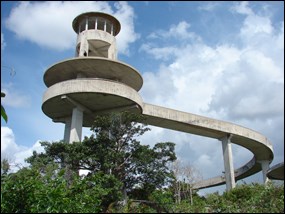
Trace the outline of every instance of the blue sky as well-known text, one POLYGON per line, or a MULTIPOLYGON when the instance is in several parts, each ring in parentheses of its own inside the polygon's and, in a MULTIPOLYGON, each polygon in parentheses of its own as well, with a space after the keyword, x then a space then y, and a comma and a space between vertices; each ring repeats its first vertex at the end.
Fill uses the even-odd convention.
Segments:
MULTIPOLYGON (((64 124, 53 123, 41 110, 42 97, 46 87, 43 81, 44 71, 55 63, 74 56, 76 36, 71 26, 72 20, 81 13, 89 11, 100 11, 112 14, 122 23, 121 31, 117 37, 118 59, 136 68, 143 76, 144 84, 139 93, 145 102, 232 122, 260 132, 269 138, 273 145, 275 155, 272 165, 284 161, 284 2, 141 2, 9 2, 1 1, 1 91, 6 92, 6 97, 0 101, 8 113, 9 119, 7 125, 1 118, 1 157, 8 157, 14 164, 23 165, 23 159, 29 156, 34 149, 40 150, 38 141, 56 141, 63 138, 64 124)), ((164 129, 152 127, 152 131, 142 137, 142 143, 153 145, 157 142, 172 141, 176 143, 176 152, 181 160, 199 169, 204 179, 220 175, 223 170, 222 148, 219 141, 164 129)), ((239 167, 251 159, 252 153, 233 144, 234 167, 239 167)), ((263 176, 259 173, 244 180, 248 182, 261 182, 263 176)), ((84 135, 90 134, 89 129, 84 129, 84 135)), ((213 192, 218 188, 211 188, 213 192)))

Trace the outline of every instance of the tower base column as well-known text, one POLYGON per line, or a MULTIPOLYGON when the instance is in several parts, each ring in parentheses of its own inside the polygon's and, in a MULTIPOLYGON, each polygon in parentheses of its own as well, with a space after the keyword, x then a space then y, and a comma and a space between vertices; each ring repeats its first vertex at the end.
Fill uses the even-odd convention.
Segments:
POLYGON ((76 107, 73 109, 71 122, 70 135, 69 143, 78 142, 82 141, 81 140, 82 131, 83 117, 83 110, 82 110, 78 107, 76 107))
POLYGON ((227 192, 228 191, 234 188, 236 184, 235 183, 234 170, 233 165, 232 152, 231 143, 230 138, 231 140, 231 135, 227 135, 221 139, 222 143, 223 155, 225 172, 226 188, 227 192))
POLYGON ((70 138, 71 124, 71 117, 70 117, 66 119, 65 122, 64 137, 64 142, 69 143, 70 138))
POLYGON ((263 178, 264 184, 266 184, 269 180, 269 179, 266 174, 267 174, 267 172, 269 168, 269 161, 267 160, 262 160, 258 162, 260 163, 262 168, 263 178))

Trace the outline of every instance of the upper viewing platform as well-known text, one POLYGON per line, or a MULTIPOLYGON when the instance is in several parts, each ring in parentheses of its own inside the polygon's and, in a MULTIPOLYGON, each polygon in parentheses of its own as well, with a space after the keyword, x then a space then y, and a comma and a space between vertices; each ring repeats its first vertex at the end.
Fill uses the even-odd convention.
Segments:
POLYGON ((89 12, 78 15, 73 21, 72 26, 75 32, 78 34, 86 30, 93 30, 91 29, 97 30, 101 30, 109 33, 113 36, 115 36, 120 32, 121 26, 119 21, 114 17, 108 14, 107 14, 100 12, 89 12))
POLYGON ((120 32, 121 26, 119 21, 114 17, 108 14, 103 13, 99 12, 89 12, 78 15, 74 20, 72 24, 74 31, 78 34, 77 39, 75 57, 101 57, 108 58, 113 60, 117 60, 117 55, 116 40, 115 36, 120 32))

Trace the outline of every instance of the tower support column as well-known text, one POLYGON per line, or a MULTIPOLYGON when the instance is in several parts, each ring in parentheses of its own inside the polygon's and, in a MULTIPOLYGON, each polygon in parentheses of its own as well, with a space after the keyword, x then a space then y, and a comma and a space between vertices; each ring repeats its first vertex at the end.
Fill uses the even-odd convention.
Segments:
POLYGON ((71 117, 67 118, 65 120, 64 138, 64 142, 69 143, 70 138, 71 124, 71 117))
POLYGON ((269 181, 269 179, 266 174, 267 174, 267 172, 269 168, 269 161, 267 160, 260 160, 262 161, 257 161, 261 164, 263 176, 264 185, 265 184, 269 181))
POLYGON ((77 142, 81 141, 82 130, 83 118, 83 110, 81 108, 77 107, 76 107, 73 109, 71 122, 70 135, 69 143, 77 142))
POLYGON ((233 164, 232 152, 231 143, 230 138, 231 140, 232 135, 228 135, 219 140, 223 141, 222 142, 223 155, 224 163, 225 174, 226 186, 226 190, 228 191, 234 188, 236 184, 235 183, 234 171, 233 164))

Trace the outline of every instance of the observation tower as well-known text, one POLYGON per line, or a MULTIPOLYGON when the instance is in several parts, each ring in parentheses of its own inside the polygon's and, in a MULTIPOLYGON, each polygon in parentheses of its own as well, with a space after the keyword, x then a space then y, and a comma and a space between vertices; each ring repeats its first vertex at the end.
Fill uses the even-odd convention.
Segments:
POLYGON ((273 159, 273 148, 271 142, 263 135, 251 129, 240 126, 232 123, 194 114, 145 103, 138 93, 144 83, 142 77, 136 69, 129 65, 119 61, 117 58, 116 35, 120 32, 121 26, 119 21, 111 15, 99 12, 89 12, 78 15, 73 21, 72 26, 77 35, 75 51, 75 57, 56 63, 47 69, 44 75, 44 83, 48 87, 43 96, 43 101, 42 108, 43 112, 55 122, 60 122, 65 124, 64 141, 68 143, 81 141, 82 136, 82 127, 91 127, 94 120, 95 115, 111 112, 127 110, 145 116, 147 124, 159 127, 215 139, 221 142, 224 162, 224 172, 219 176, 200 181, 200 182, 193 184, 193 188, 198 189, 226 184, 227 191, 234 188, 236 181, 262 171, 264 183, 268 180, 267 176, 269 165, 273 159), (249 150, 252 154, 252 158, 247 162, 238 168, 234 169, 231 145, 234 143, 249 150))
POLYGON ((65 124, 64 141, 71 143, 75 141, 81 141, 82 127, 91 127, 94 120, 94 115, 111 111, 116 111, 129 110, 138 113, 142 113, 142 100, 138 93, 144 81, 138 71, 131 66, 117 60, 116 36, 120 31, 121 26, 118 20, 114 16, 99 12, 88 12, 77 16, 73 21, 72 26, 77 35, 77 39, 75 53, 75 57, 57 63, 48 68, 44 75, 44 83, 48 88, 44 95, 42 108, 43 112, 55 122, 60 122, 65 124))

